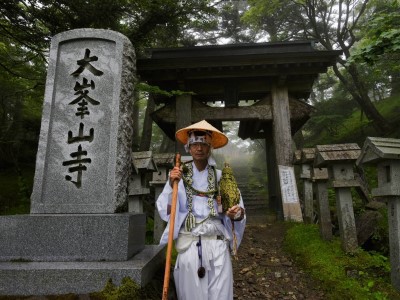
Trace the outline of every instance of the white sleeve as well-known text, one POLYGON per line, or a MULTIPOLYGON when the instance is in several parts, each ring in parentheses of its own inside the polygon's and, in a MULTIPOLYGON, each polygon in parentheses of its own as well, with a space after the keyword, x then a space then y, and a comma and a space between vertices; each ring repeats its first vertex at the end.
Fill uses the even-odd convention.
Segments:
POLYGON ((161 219, 167 222, 169 221, 169 209, 171 205, 172 199, 172 193, 173 189, 170 185, 169 181, 167 181, 162 192, 159 196, 156 202, 157 209, 159 213, 161 219))

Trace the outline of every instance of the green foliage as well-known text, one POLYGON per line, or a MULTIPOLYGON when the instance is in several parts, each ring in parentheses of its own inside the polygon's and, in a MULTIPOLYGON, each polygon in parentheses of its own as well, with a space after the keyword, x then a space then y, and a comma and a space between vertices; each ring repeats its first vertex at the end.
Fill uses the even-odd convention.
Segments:
POLYGON ((161 89, 157 86, 153 86, 143 82, 141 82, 137 84, 136 87, 139 91, 144 92, 155 94, 163 95, 169 97, 178 96, 187 94, 191 95, 195 95, 195 93, 190 91, 173 90, 169 91, 163 90, 161 89))
POLYGON ((32 190, 33 180, 33 176, 34 170, 30 168, 24 168, 19 175, 14 169, 1 170, 0 175, 0 215, 7 215, 24 214, 29 213, 30 209, 30 205, 29 196, 32 190))
MULTIPOLYGON (((319 144, 330 144, 351 142, 355 142, 362 146, 367 136, 379 136, 369 120, 361 113, 359 109, 353 109, 350 113, 342 111, 346 105, 332 99, 316 105, 316 109, 321 108, 321 110, 316 112, 304 126, 305 147, 313 147, 319 144), (342 115, 337 112, 343 112, 342 115)), ((394 96, 375 103, 378 110, 386 119, 391 120, 392 125, 400 124, 400 96, 394 96)), ((396 131, 387 133, 388 137, 399 138, 400 134, 397 129, 396 131)))
POLYGON ((290 40, 300 36, 302 31, 301 21, 300 5, 296 1, 288 0, 248 0, 249 8, 242 17, 242 21, 251 28, 262 35, 268 34, 268 39, 272 42, 290 40))
POLYGON ((159 241, 154 241, 153 235, 154 227, 154 219, 149 217, 147 217, 146 220, 146 229, 145 244, 153 244, 158 242, 159 241))
POLYGON ((320 238, 318 225, 294 224, 290 224, 285 240, 285 250, 304 268, 309 272, 311 276, 320 282, 320 286, 326 293, 326 299, 398 299, 400 295, 390 284, 390 265, 387 258, 378 254, 372 254, 359 249, 355 253, 347 254, 342 250, 338 238, 331 241, 324 241, 320 238))
POLYGON ((103 290, 99 292, 91 294, 96 298, 110 300, 137 300, 141 299, 141 290, 139 285, 134 282, 130 277, 123 278, 120 286, 116 286, 111 279, 107 282, 103 290))
POLYGON ((400 54, 400 2, 396 1, 388 1, 387 6, 384 10, 372 15, 371 19, 368 21, 366 33, 361 43, 361 47, 356 50, 352 56, 352 61, 356 61, 358 62, 362 61, 373 64, 385 54, 400 54))

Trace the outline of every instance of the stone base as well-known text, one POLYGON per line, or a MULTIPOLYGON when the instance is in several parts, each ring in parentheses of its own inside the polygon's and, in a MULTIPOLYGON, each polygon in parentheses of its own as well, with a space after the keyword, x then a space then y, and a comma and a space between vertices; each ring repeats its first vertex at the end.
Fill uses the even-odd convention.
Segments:
POLYGON ((162 266, 165 261, 165 247, 157 245, 149 245, 143 250, 128 261, 112 262, 0 262, 0 295, 17 296, 30 296, 57 295, 73 293, 74 294, 85 294, 102 290, 110 278, 114 284, 119 285, 124 277, 129 277, 142 286, 145 286, 153 277, 156 271, 162 266))
POLYGON ((123 214, 39 214, 4 216, 0 216, 0 261, 10 261, 15 262, 22 261, 61 262, 82 261, 86 262, 93 261, 126 261, 134 255, 144 249, 146 225, 146 215, 140 214, 121 213, 123 214))

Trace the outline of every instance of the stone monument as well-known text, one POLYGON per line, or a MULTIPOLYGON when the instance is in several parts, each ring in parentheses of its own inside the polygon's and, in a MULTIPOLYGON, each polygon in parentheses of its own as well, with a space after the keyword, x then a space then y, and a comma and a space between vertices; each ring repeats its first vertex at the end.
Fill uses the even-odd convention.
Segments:
POLYGON ((70 293, 81 294, 101 290, 109 278, 118 285, 126 275, 142 285, 150 280, 152 272, 162 264, 163 257, 162 248, 158 246, 144 246, 146 217, 143 213, 127 213, 127 196, 128 180, 132 172, 131 143, 133 125, 131 117, 135 76, 135 53, 130 41, 123 35, 109 30, 91 29, 78 29, 61 33, 53 37, 51 45, 44 103, 30 215, 0 216, 0 295, 44 295, 70 293))

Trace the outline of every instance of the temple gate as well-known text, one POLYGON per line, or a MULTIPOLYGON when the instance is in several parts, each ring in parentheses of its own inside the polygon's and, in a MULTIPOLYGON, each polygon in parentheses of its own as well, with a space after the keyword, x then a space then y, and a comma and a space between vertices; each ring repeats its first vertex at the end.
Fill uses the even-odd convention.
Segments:
MULTIPOLYGON (((153 95, 156 104, 165 104, 151 115, 153 119, 169 138, 175 140, 174 134, 176 130, 205 119, 223 132, 222 121, 240 121, 238 136, 243 139, 265 139, 268 182, 269 202, 280 218, 287 220, 302 220, 300 203, 288 198, 282 184, 283 175, 289 180, 292 166, 293 154, 292 137, 308 120, 313 109, 306 101, 310 95, 314 81, 320 73, 325 73, 328 67, 334 65, 341 51, 318 51, 312 41, 296 41, 292 42, 246 44, 187 47, 181 48, 150 49, 149 58, 137 59, 137 70, 139 79, 167 91, 178 90, 191 92, 171 98, 161 95, 153 95), (223 107, 213 107, 208 104, 221 100, 223 107), (253 105, 244 105, 244 101, 254 101, 253 105)), ((183 146, 176 143, 176 151, 184 153, 183 146)))

